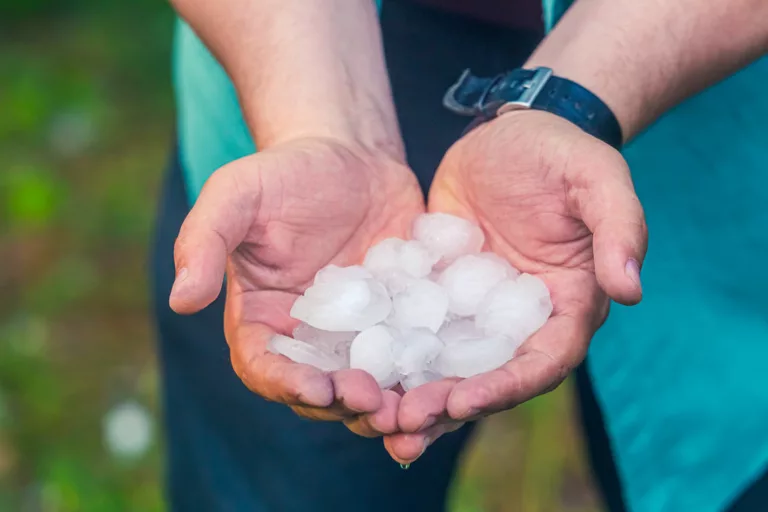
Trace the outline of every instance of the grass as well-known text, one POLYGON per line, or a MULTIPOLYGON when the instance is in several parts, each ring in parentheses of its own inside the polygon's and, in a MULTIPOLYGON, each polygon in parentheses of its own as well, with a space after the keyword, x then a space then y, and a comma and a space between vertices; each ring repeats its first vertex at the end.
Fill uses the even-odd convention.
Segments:
MULTIPOLYGON (((169 74, 172 13, 164 2, 144 0, 124 4, 87 1, 64 3, 38 0, 2 5, 0 35, 0 85, 0 234, 0 304, 0 510, 76 512, 164 511, 162 495, 162 446, 153 333, 147 305, 146 258, 158 186, 173 138, 173 106, 169 74), (155 437, 148 453, 132 460, 113 456, 103 444, 102 420, 114 405, 128 400, 141 403, 152 413, 155 437)), ((597 510, 574 426, 570 390, 566 387, 485 422, 465 457, 450 497, 454 512, 585 512, 597 510)))

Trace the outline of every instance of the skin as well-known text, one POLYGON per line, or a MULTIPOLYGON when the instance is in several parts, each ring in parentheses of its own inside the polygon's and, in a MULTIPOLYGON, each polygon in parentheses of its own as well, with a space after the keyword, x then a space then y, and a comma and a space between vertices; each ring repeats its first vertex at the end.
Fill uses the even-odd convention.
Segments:
MULTIPOLYGON (((486 232, 489 248, 507 258, 514 266, 543 278, 553 294, 554 314, 547 324, 521 347, 517 357, 500 369, 468 379, 448 379, 416 388, 402 397, 393 391, 380 392, 368 374, 352 370, 328 374, 265 352, 266 341, 273 332, 288 333, 293 325, 287 314, 290 304, 324 264, 358 264, 372 243, 389 236, 406 237, 412 220, 425 208, 412 172, 407 168, 384 65, 376 16, 370 0, 174 0, 174 6, 210 47, 235 83, 243 110, 260 152, 223 166, 209 180, 183 226, 176 247, 177 280, 169 303, 178 313, 190 314, 208 305, 219 293, 225 269, 228 277, 225 328, 235 370, 248 387, 265 398, 285 403, 299 414, 315 419, 342 421, 354 432, 367 436, 385 435, 384 446, 399 463, 413 462, 436 438, 468 421, 505 409, 555 388, 584 357, 591 337, 607 316, 609 299, 632 305, 641 299, 640 269, 647 246, 647 229, 626 163, 619 153, 555 115, 534 111, 508 113, 470 132, 446 153, 429 194, 428 210, 455 213, 477 221, 486 232)), ((544 65, 592 90, 615 112, 627 141, 674 104, 768 52, 768 3, 763 0, 701 1, 579 0, 530 58, 527 67, 544 65)))
POLYGON ((294 299, 309 285, 318 270, 331 263, 343 266, 360 263, 369 247, 385 237, 407 237, 414 218, 426 209, 414 173, 407 167, 385 68, 376 11, 371 2, 356 0, 229 0, 222 2, 175 0, 174 5, 216 55, 236 86, 246 120, 260 151, 220 168, 210 177, 181 229, 175 248, 176 278, 169 305, 178 313, 191 314, 209 305, 219 293, 226 272, 225 333, 235 371, 248 388, 267 399, 287 404, 299 415, 316 420, 343 421, 351 431, 369 438, 396 431, 400 394, 380 390, 370 375, 354 369, 328 374, 268 352, 265 345, 274 332, 289 334, 297 322, 287 315, 294 299))
MULTIPOLYGON (((385 443, 391 456, 402 463, 414 462, 441 434, 441 425, 455 426, 514 406, 557 386, 584 357, 592 336, 606 318, 610 298, 627 306, 639 302, 642 296, 639 272, 647 246, 647 229, 626 163, 619 153, 561 119, 544 112, 509 112, 467 135, 447 152, 430 191, 429 211, 450 211, 476 220, 484 227, 491 249, 508 258, 512 264, 545 280, 552 294, 554 311, 548 323, 519 349, 517 357, 498 370, 462 381, 446 380, 414 389, 402 398, 397 422, 403 432, 391 436, 385 443)), ((613 111, 622 127, 625 141, 629 141, 670 107, 768 52, 768 3, 758 0, 739 0, 716 5, 698 0, 636 2, 631 0, 578 0, 536 50, 524 67, 545 66, 595 92, 613 111)))
POLYGON ((193 313, 213 301, 220 292, 225 268, 227 279, 224 325, 234 369, 246 386, 263 397, 290 405, 298 414, 312 419, 343 421, 355 432, 367 436, 395 432, 399 395, 391 391, 382 392, 371 376, 360 370, 345 370, 328 374, 310 366, 295 363, 266 351, 266 342, 276 332, 289 334, 298 322, 287 315, 296 298, 310 283, 319 269, 331 263, 347 265, 361 262, 368 248, 381 239, 406 236, 415 217, 424 211, 421 192, 412 172, 401 163, 332 139, 309 138, 279 144, 224 166, 208 180, 196 204, 183 225, 175 246, 177 277, 169 303, 179 313, 193 313))
MULTIPOLYGON (((430 192, 429 211, 444 211, 475 220, 487 234, 487 248, 509 260, 514 267, 542 278, 550 290, 555 311, 546 324, 517 350, 516 357, 497 370, 463 380, 448 379, 416 388, 403 396, 398 413, 398 423, 402 431, 415 434, 437 424, 457 424, 509 408, 555 388, 584 358, 592 336, 608 315, 609 297, 628 305, 640 302, 642 292, 638 270, 646 250, 647 231, 641 206, 635 194, 626 164, 618 152, 596 139, 585 136, 573 123, 543 112, 519 112, 478 128, 455 145, 444 158, 430 192)), ((390 452, 399 461, 410 462, 422 452, 416 435, 397 434, 386 442, 390 452)), ((440 428, 427 434, 433 443, 440 428)))

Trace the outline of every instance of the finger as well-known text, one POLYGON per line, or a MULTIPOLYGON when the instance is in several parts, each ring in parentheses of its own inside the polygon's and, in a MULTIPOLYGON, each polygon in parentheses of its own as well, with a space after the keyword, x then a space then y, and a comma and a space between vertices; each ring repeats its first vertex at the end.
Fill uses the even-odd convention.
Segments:
POLYGON ((439 381, 431 382, 415 388, 405 394, 402 398, 398 412, 398 427, 404 432, 419 432, 436 424, 441 417, 445 414, 448 397, 459 379, 444 379, 439 381))
POLYGON ((447 413, 453 420, 470 420, 495 412, 511 408, 536 396, 554 390, 584 358, 590 340, 595 328, 592 320, 585 315, 578 317, 562 315, 553 317, 519 349, 515 357, 499 369, 469 378, 457 383, 447 400, 447 413))
POLYGON ((382 402, 382 393, 372 376, 361 370, 341 370, 330 374, 335 394, 333 403, 326 407, 317 407, 301 405, 292 406, 293 411, 305 418, 322 421, 340 421, 358 417, 362 414, 375 412, 381 408, 382 402))
POLYGON ((377 437, 385 433, 393 433, 396 429, 396 417, 400 396, 393 392, 386 390, 386 395, 379 389, 372 377, 366 373, 362 372, 367 379, 356 374, 361 370, 343 370, 332 373, 332 381, 342 385, 335 385, 336 395, 335 401, 329 407, 316 407, 301 405, 291 405, 293 411, 304 418, 321 421, 343 421, 353 432, 366 437, 377 437), (369 387, 367 380, 372 381, 374 389, 367 392, 370 396, 367 400, 360 401, 360 396, 352 400, 352 405, 343 398, 343 393, 338 390, 348 385, 354 388, 362 388, 369 387))
POLYGON ((317 421, 342 422, 355 415, 342 407, 333 404, 330 406, 325 408, 300 405, 291 405, 290 408, 299 416, 306 419, 317 421))
POLYGON ((353 369, 335 371, 331 375, 335 393, 335 402, 345 409, 357 414, 362 413, 370 413, 379 410, 382 404, 382 391, 372 376, 363 370, 353 369))
MULTIPOLYGON (((292 405, 291 408, 296 414, 305 418, 320 421, 337 421, 354 422, 375 414, 380 413, 384 404, 381 390, 376 387, 376 397, 368 402, 378 404, 366 410, 359 408, 353 408, 346 405, 340 397, 337 386, 334 386, 336 393, 336 398, 330 406, 326 407, 318 407, 302 405, 292 405)), ((397 403, 393 406, 391 402, 386 404, 389 407, 394 407, 394 412, 389 410, 389 414, 396 416, 396 411, 397 403)), ((348 372, 351 370, 342 370, 331 375, 332 382, 337 373, 348 372)), ((399 396, 395 395, 397 398, 399 404, 399 396)))
POLYGON ((453 422, 451 423, 436 425, 418 433, 398 433, 385 436, 384 441, 385 448, 392 458, 401 464, 411 464, 423 455, 426 450, 430 446, 445 433, 452 432, 463 426, 463 422, 453 422))
POLYGON ((209 178, 195 204, 182 225, 174 250, 176 277, 169 300, 171 308, 178 313, 189 314, 199 311, 214 301, 221 291, 227 256, 243 241, 249 228, 253 222, 258 206, 260 193, 257 176, 257 168, 252 166, 244 170, 238 161, 220 169, 209 178))
POLYGON ((643 209, 635 193, 628 167, 620 154, 606 147, 606 154, 589 159, 590 164, 601 162, 601 167, 581 174, 580 180, 569 187, 569 205, 575 216, 580 217, 593 234, 593 248, 597 280, 605 292, 617 302, 628 305, 637 304, 642 298, 640 270, 647 248, 648 234, 643 209))
POLYGON ((378 437, 385 434, 392 434, 398 430, 397 419, 398 408, 401 400, 400 395, 390 390, 384 390, 382 393, 382 405, 378 410, 372 413, 358 415, 351 419, 345 420, 345 425, 353 432, 364 437, 378 437))
POLYGON ((274 333, 268 326, 256 323, 236 326, 227 332, 227 340, 230 347, 230 355, 235 372, 249 389, 267 399, 291 405, 305 405, 317 407, 329 407, 335 400, 335 391, 332 376, 312 366, 293 362, 283 356, 270 353, 266 348, 267 341, 274 333))

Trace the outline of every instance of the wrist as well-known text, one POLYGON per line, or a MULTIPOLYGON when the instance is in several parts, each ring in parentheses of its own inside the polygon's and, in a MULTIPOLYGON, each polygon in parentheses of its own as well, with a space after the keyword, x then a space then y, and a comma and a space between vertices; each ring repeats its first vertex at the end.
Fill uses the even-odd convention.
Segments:
POLYGON ((544 66, 553 69, 554 73, 570 80, 589 90, 603 101, 613 112, 622 129, 625 142, 631 139, 664 110, 659 98, 658 85, 667 83, 669 77, 659 76, 658 66, 641 65, 640 57, 646 51, 638 51, 627 37, 627 27, 611 21, 628 17, 626 10, 628 5, 637 6, 637 2, 606 0, 587 0, 574 3, 553 30, 534 52, 525 66, 544 66))
POLYGON ((229 53, 237 55, 226 67, 238 93, 242 110, 257 147, 262 149, 293 139, 312 137, 323 137, 355 142, 367 148, 386 152, 404 160, 404 154, 384 59, 375 4, 369 0, 266 0, 255 3, 253 9, 258 14, 259 24, 237 39, 237 47, 229 53), (243 51, 243 42, 252 46, 251 51, 243 51))
POLYGON ((553 74, 552 69, 545 67, 538 67, 534 69, 518 68, 491 78, 474 77, 468 69, 446 93, 443 102, 448 109, 463 115, 476 116, 475 121, 468 127, 468 131, 481 123, 510 112, 522 110, 533 110, 547 112, 570 122, 582 130, 616 149, 620 149, 624 141, 621 127, 611 109, 596 95, 576 82, 553 74))
POLYGON ((567 79, 586 89, 602 101, 613 114, 620 125, 624 143, 629 140, 642 128, 642 113, 648 111, 641 91, 637 91, 631 84, 626 84, 616 79, 614 75, 621 75, 620 71, 613 70, 609 74, 592 62, 582 62, 574 55, 567 52, 556 56, 534 54, 524 67, 530 69, 541 66, 551 68, 556 76, 567 79))
POLYGON ((244 108, 246 120, 251 130, 257 148, 262 150, 294 140, 311 138, 330 139, 349 145, 360 147, 373 153, 382 153, 397 161, 405 162, 404 146, 394 114, 390 120, 374 113, 383 109, 369 105, 365 106, 340 101, 306 102, 299 101, 292 104, 287 104, 282 108, 244 108))

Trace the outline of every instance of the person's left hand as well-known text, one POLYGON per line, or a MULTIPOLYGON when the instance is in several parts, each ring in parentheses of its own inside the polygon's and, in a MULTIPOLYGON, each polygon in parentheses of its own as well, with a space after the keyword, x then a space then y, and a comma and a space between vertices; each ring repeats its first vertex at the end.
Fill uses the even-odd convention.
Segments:
POLYGON ((548 113, 529 111, 506 114, 473 130, 454 145, 445 155, 430 191, 429 210, 455 214, 478 222, 487 236, 486 248, 508 259, 518 270, 540 276, 550 289, 554 310, 549 321, 517 350, 516 357, 497 370, 466 379, 445 379, 418 387, 402 396, 397 419, 402 432, 385 438, 385 445, 394 459, 407 464, 420 456, 429 444, 445 432, 458 428, 462 423, 512 407, 557 387, 585 356, 590 340, 608 314, 609 297, 628 306, 640 301, 642 294, 639 271, 647 247, 647 230, 641 205, 635 194, 626 162, 617 151, 565 120, 548 113))

